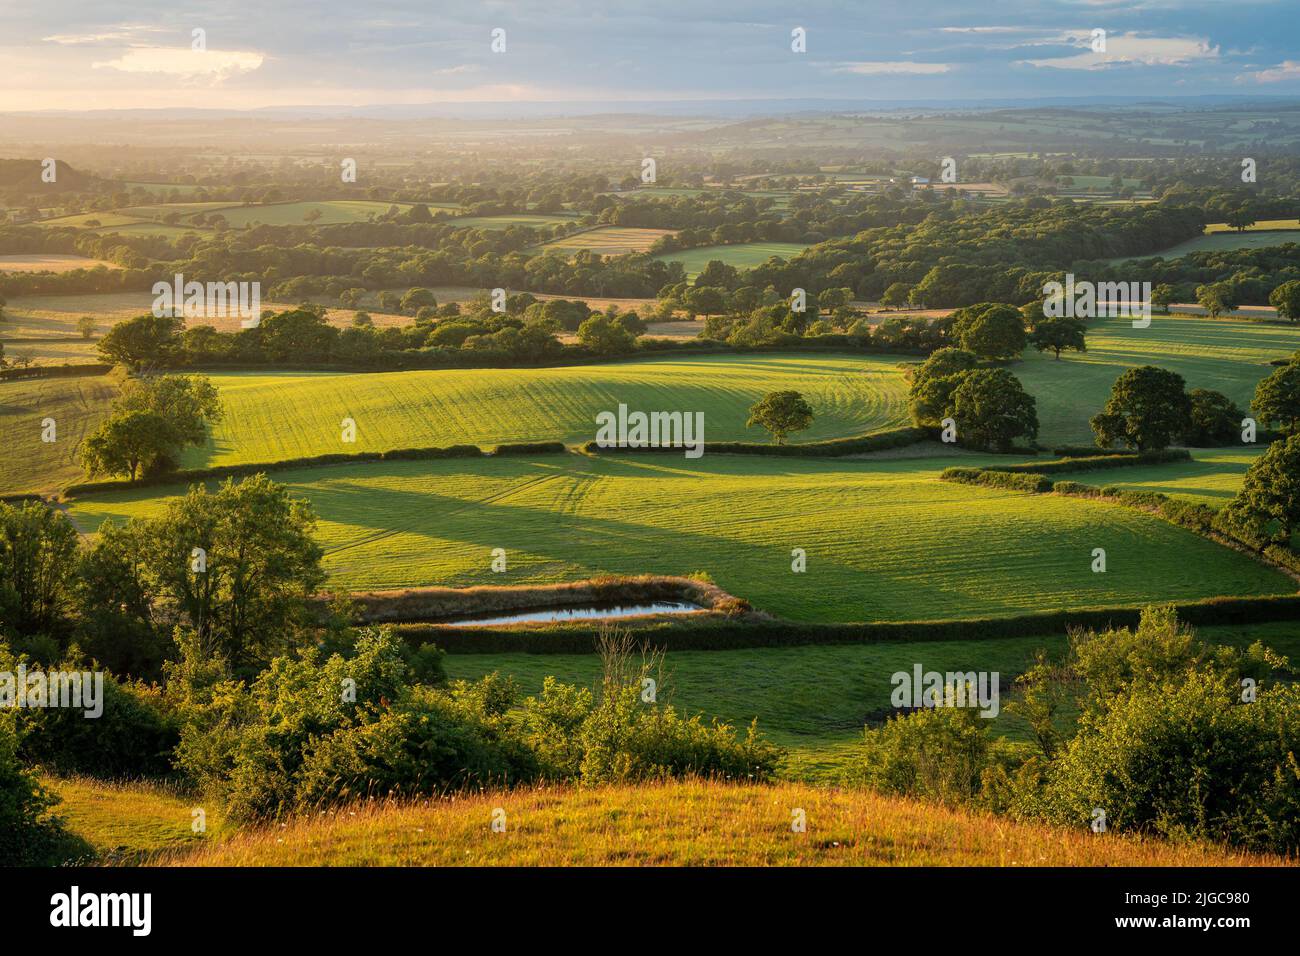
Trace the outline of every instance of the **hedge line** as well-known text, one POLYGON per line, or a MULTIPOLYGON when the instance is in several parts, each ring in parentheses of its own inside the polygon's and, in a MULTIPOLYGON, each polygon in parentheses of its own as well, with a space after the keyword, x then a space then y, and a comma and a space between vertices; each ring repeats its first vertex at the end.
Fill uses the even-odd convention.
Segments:
POLYGON ((134 481, 119 479, 79 483, 66 487, 62 493, 64 498, 108 491, 129 490, 169 484, 197 482, 235 477, 244 477, 260 473, 343 463, 391 460, 428 460, 484 457, 485 453, 477 445, 398 449, 380 452, 339 453, 269 462, 222 466, 205 469, 180 470, 151 476, 134 481))
POLYGON ((999 470, 993 470, 971 467, 949 467, 941 473, 941 480, 960 483, 985 486, 1036 493, 1044 493, 1051 490, 1052 484, 1045 474, 999 470))
POLYGON ((563 453, 567 451, 567 446, 561 441, 552 441, 550 442, 517 443, 499 444, 490 453, 497 456, 508 455, 526 455, 556 453, 563 453))
POLYGON ((106 374, 112 370, 112 364, 88 364, 53 366, 32 366, 20 368, 10 368, 0 369, 0 381, 24 379, 97 376, 106 374))
MULTIPOLYGON (((1139 606, 1028 613, 1009 617, 886 623, 815 624, 758 620, 743 616, 700 615, 689 621, 659 621, 641 625, 626 623, 637 641, 666 650, 718 650, 782 646, 998 639, 1009 637, 1041 637, 1063 634, 1071 627, 1102 628, 1136 626, 1143 608, 1139 606)), ((412 644, 434 643, 448 653, 589 653, 595 650, 599 626, 589 623, 509 628, 458 628, 427 624, 396 625, 395 631, 412 644)), ((1256 597, 1220 597, 1176 605, 1180 619, 1195 626, 1241 624, 1300 619, 1300 594, 1256 597)))
MULTIPOLYGON (((744 442, 704 442, 704 452, 716 454, 743 454, 785 457, 831 457, 879 451, 912 445, 937 435, 937 428, 903 427, 864 436, 785 445, 744 442)), ((580 446, 580 450, 588 454, 635 453, 682 453, 682 447, 601 447, 594 441, 589 441, 580 446)))
POLYGON ((1165 449, 1138 453, 1109 453, 1097 456, 1068 457, 1046 462, 1029 462, 1011 465, 994 465, 984 466, 983 470, 1007 473, 1055 474, 1082 471, 1089 471, 1148 464, 1160 464, 1191 460, 1191 453, 1185 449, 1165 449))

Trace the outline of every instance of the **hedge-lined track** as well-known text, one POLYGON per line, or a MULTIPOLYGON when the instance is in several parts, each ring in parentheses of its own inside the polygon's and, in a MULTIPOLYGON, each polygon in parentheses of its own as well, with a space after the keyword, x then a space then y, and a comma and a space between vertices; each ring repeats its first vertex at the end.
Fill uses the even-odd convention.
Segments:
MULTIPOLYGON (((1141 604, 1150 601, 1294 592, 1294 582, 1266 566, 1145 513, 1085 500, 1029 495, 939 481, 943 466, 973 463, 971 457, 930 460, 831 461, 706 455, 704 459, 557 456, 375 463, 279 472, 276 478, 313 502, 321 518, 319 531, 336 584, 356 589, 406 586, 550 583, 607 574, 711 572, 720 586, 783 618, 810 621, 887 621, 1008 615, 1037 610, 1141 604), (490 572, 491 550, 500 546, 510 557, 506 576, 490 572), (1091 573, 1092 548, 1107 549, 1108 572, 1091 573), (792 548, 807 550, 807 573, 791 572, 792 548)), ((172 487, 92 496, 73 502, 72 513, 84 530, 93 530, 103 518, 155 512, 172 487)))

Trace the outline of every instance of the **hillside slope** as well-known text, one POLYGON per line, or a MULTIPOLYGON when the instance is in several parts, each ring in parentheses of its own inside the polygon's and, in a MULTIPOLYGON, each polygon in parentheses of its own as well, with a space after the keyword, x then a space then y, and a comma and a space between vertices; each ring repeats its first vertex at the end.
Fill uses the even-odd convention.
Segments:
POLYGON ((795 784, 760 786, 692 782, 579 791, 551 789, 479 794, 450 800, 339 811, 234 836, 204 848, 163 858, 163 863, 212 866, 409 865, 569 865, 735 865, 740 866, 883 865, 1097 866, 1282 865, 1288 861, 1190 845, 1182 846, 1018 824, 988 816, 951 811, 864 792, 814 788, 795 784), (791 832, 792 810, 806 812, 806 833, 791 832), (505 832, 492 832, 491 821, 497 807, 505 812, 505 832))

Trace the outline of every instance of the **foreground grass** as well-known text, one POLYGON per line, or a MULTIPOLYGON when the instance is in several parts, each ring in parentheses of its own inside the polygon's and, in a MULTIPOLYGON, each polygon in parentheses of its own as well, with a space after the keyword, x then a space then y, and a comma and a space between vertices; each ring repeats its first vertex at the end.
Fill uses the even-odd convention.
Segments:
POLYGON ((827 355, 723 356, 642 359, 618 363, 539 369, 450 370, 377 373, 215 373, 209 376, 220 390, 226 414, 207 447, 187 454, 186 465, 199 466, 271 461, 314 455, 468 443, 483 444, 552 440, 578 443, 596 438, 596 414, 626 404, 630 410, 704 412, 705 440, 768 440, 764 431, 745 427, 749 407, 770 390, 795 389, 803 393, 818 413, 814 427, 798 435, 798 441, 847 436, 906 424, 906 387, 895 357, 827 355), (340 422, 346 416, 356 421, 356 443, 342 444, 340 422))
POLYGON ((1014 823, 987 815, 950 810, 864 792, 812 788, 801 784, 747 785, 690 782, 580 790, 552 789, 509 791, 403 805, 374 805, 313 816, 278 827, 248 832, 162 862, 204 866, 420 865, 425 866, 798 866, 823 865, 900 866, 1160 866, 1283 865, 1290 861, 1195 845, 1178 845, 1014 823), (806 813, 807 832, 793 833, 790 822, 795 808, 806 813), (505 812, 506 832, 492 832, 491 820, 497 808, 505 812))
MULTIPOLYGON (((980 463, 986 456, 939 459, 821 460, 708 455, 694 462, 669 454, 593 457, 559 454, 529 458, 363 463, 278 472, 274 478, 313 503, 320 518, 318 533, 334 583, 351 588, 544 584, 585 579, 602 573, 687 575, 707 570, 721 587, 778 616, 807 621, 905 620, 991 616, 1054 608, 1077 608, 1295 591, 1293 580, 1246 557, 1143 512, 1080 499, 1031 495, 939 481, 944 465, 980 463), (1107 550, 1108 572, 1091 573, 1092 549, 1107 550), (491 572, 492 549, 506 549, 507 573, 491 572), (791 572, 793 548, 807 550, 807 572, 791 572)), ((157 513, 178 485, 99 495, 73 501, 73 518, 84 531, 94 531, 104 519, 157 513)))
POLYGON ((231 833, 219 808, 163 785, 136 782, 114 783, 83 777, 45 777, 40 782, 61 800, 54 812, 64 821, 66 831, 82 845, 83 859, 121 863, 138 863, 160 853, 192 847, 204 840, 218 839, 231 833), (206 831, 200 835, 193 831, 195 809, 204 810, 206 831))

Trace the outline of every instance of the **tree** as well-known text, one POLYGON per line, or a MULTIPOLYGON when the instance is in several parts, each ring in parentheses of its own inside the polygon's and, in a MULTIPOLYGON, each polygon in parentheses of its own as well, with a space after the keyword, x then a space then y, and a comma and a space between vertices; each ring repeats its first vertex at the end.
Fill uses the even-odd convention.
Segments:
POLYGON ((1237 230, 1240 233, 1250 226, 1254 224, 1256 220, 1254 215, 1247 206, 1241 206, 1229 212, 1225 219, 1226 224, 1237 230))
POLYGON ((90 316, 82 316, 77 321, 76 325, 79 332, 84 340, 89 340, 93 335, 96 329, 97 324, 95 319, 90 316))
POLYGON ((886 308, 900 308, 908 304, 910 292, 913 286, 904 282, 894 282, 887 287, 881 297, 880 304, 886 308))
POLYGON ((114 364, 121 364, 133 371, 138 371, 147 366, 166 365, 175 352, 184 326, 183 318, 167 316, 158 317, 150 314, 139 316, 116 324, 100 340, 97 347, 101 355, 114 364))
POLYGON ((1231 444, 1239 440, 1241 425, 1244 415, 1243 411, 1225 395, 1216 391, 1200 388, 1190 390, 1188 397, 1191 403, 1190 426, 1183 440, 1184 444, 1194 447, 1213 447, 1231 444))
POLYGON ((1300 321, 1300 281, 1293 281, 1280 284, 1270 293, 1268 301, 1277 311, 1279 317, 1288 319, 1293 322, 1300 321))
POLYGON ((1211 316, 1216 318, 1225 312, 1232 312, 1239 304, 1234 286, 1228 282, 1216 282, 1196 287, 1196 302, 1203 307, 1211 316))
POLYGON ((28 501, 15 507, 0 502, 0 633, 7 629, 23 635, 52 633, 68 607, 71 582, 76 563, 78 534, 65 514, 48 507, 42 502, 28 501))
POLYGON ((1241 490, 1224 510, 1224 520, 1247 539, 1273 540, 1288 546, 1300 525, 1300 435, 1293 435, 1283 441, 1275 441, 1247 470, 1241 490))
POLYGON ((149 411, 129 411, 112 415, 84 440, 80 452, 82 464, 89 476, 124 474, 133 482, 144 470, 150 469, 155 463, 168 460, 170 455, 180 444, 180 436, 171 430, 171 422, 163 415, 149 411))
POLYGON ((983 303, 957 310, 953 315, 953 333, 962 348, 985 358, 994 360, 1017 358, 1028 344, 1023 318, 1019 310, 1014 306, 1003 303, 983 303))
POLYGON ((1175 373, 1153 366, 1144 366, 1127 370, 1115 382, 1103 411, 1089 420, 1099 445, 1110 448, 1119 441, 1141 450, 1161 449, 1186 434, 1191 424, 1191 402, 1185 391, 1184 379, 1175 373))
POLYGON ((812 424, 814 413, 811 407, 798 391, 785 390, 770 393, 750 407, 746 427, 760 426, 770 433, 775 444, 782 445, 789 433, 807 429, 812 424))
POLYGON ((185 497, 172 501, 159 518, 132 519, 135 533, 117 538, 124 550, 114 558, 125 567, 140 566, 159 613, 173 607, 182 616, 180 622, 192 629, 198 651, 204 659, 222 658, 234 667, 258 665, 303 640, 313 619, 309 601, 325 579, 320 567, 322 550, 312 537, 316 519, 308 501, 290 497, 287 488, 260 474, 236 482, 229 478, 212 494, 201 484, 192 485, 185 497))
POLYGON ((635 349, 635 335, 618 319, 602 313, 593 314, 579 326, 577 335, 579 342, 597 354, 606 355, 624 354, 635 349))
POLYGON ((1086 352, 1086 325, 1082 320, 1069 318, 1057 318, 1045 317, 1037 321, 1029 340, 1039 352, 1054 351, 1055 359, 1059 361, 1061 351, 1071 349, 1081 352, 1086 352))
POLYGON ((917 425, 936 427, 947 413, 952 392, 960 382, 963 375, 977 368, 981 359, 973 353, 958 348, 947 347, 935 350, 914 373, 909 394, 911 416, 917 425))
POLYGON ((1258 383, 1251 406, 1256 417, 1267 427, 1277 429, 1287 434, 1295 434, 1300 428, 1300 362, 1294 359, 1286 365, 1280 367, 1258 383))
POLYGON ((1177 294, 1173 286, 1162 282, 1154 287, 1150 296, 1150 302, 1153 308, 1157 308, 1164 314, 1169 314, 1169 308, 1177 294))
POLYGON ((437 304, 436 298, 432 292, 426 288, 416 287, 410 289, 400 300, 400 309, 404 312, 413 312, 422 307, 431 307, 436 308, 437 304))
POLYGON ((688 311, 694 314, 708 316, 723 312, 726 307, 727 294, 725 289, 714 287, 697 285, 688 290, 684 304, 688 311))
POLYGON ((958 434, 964 445, 1004 452, 1009 450, 1015 438, 1024 437, 1032 440, 1038 436, 1038 424, 1035 399, 1025 391, 1016 377, 1004 369, 980 369, 963 374, 951 397, 950 413, 957 424, 958 434))
POLYGON ((222 410, 217 390, 206 377, 166 375, 154 378, 130 380, 108 416, 83 443, 80 450, 81 460, 90 476, 124 474, 132 481, 144 473, 155 473, 175 467, 181 452, 187 446, 202 444, 206 440, 208 427, 221 420, 222 410))

